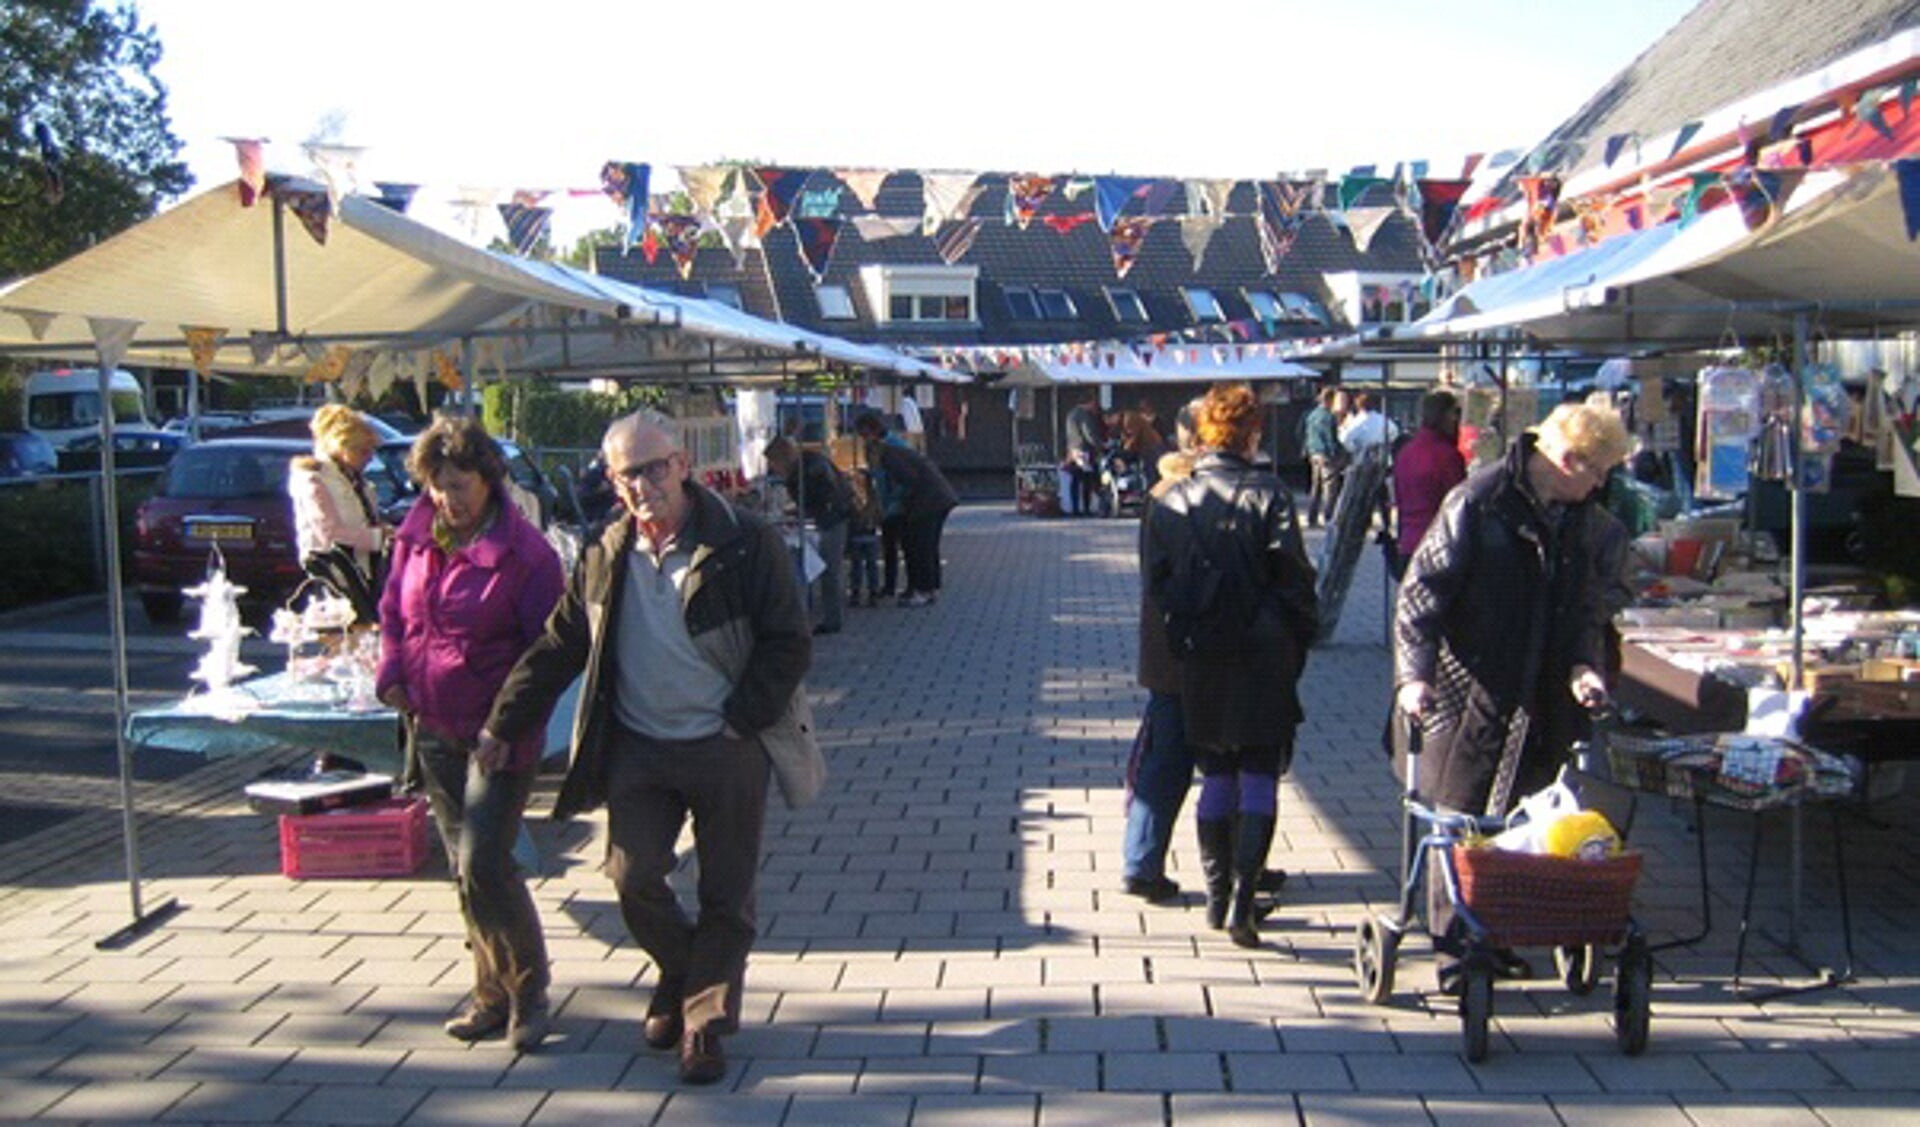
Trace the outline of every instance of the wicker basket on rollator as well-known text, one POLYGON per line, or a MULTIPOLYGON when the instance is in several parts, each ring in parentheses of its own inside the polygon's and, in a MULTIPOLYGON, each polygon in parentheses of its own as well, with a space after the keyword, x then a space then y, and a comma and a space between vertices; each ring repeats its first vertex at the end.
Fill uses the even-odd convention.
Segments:
POLYGON ((1576 945, 1611 945, 1620 942, 1628 929, 1633 890, 1642 869, 1643 855, 1634 852, 1602 860, 1583 860, 1456 844, 1451 847, 1461 902, 1489 932, 1486 942, 1497 947, 1576 945))

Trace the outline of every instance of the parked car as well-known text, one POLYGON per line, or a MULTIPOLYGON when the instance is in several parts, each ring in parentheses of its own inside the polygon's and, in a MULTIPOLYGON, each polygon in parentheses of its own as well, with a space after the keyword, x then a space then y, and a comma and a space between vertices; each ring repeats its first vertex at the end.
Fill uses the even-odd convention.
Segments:
MULTIPOLYGON (((202 436, 259 422, 248 412, 206 411, 199 416, 202 436)), ((193 421, 185 415, 168 419, 162 426, 162 430, 169 433, 187 434, 193 421)))
MULTIPOLYGON (((249 590, 242 600, 253 612, 285 603, 303 580, 287 484, 290 459, 312 452, 311 442, 302 439, 229 437, 229 431, 216 440, 185 447, 168 464, 153 495, 137 510, 131 576, 149 620, 159 624, 178 620, 184 605, 183 590, 204 580, 216 548, 224 559, 229 577, 249 590)), ((401 486, 379 461, 369 466, 369 477, 382 498, 400 496, 401 486)))
MULTIPOLYGON (((115 463, 118 470, 165 465, 177 451, 190 443, 186 435, 160 431, 116 432, 114 438, 115 463)), ((58 452, 59 465, 62 472, 78 472, 97 471, 100 463, 98 434, 73 440, 58 452)))
MULTIPOLYGON (((223 439, 239 437, 284 438, 304 439, 311 443, 311 420, 314 409, 279 409, 269 412, 258 412, 253 421, 222 430, 217 437, 223 439)), ((382 442, 404 439, 405 435, 377 416, 368 415, 363 412, 363 416, 382 442)))
MULTIPOLYGON (((396 522, 418 497, 418 491, 407 472, 406 461, 413 443, 411 438, 385 441, 377 448, 375 461, 368 467, 369 478, 379 495, 379 506, 383 514, 396 522), (375 473, 375 466, 384 466, 384 473, 375 473)), ((526 453, 512 441, 498 440, 506 459, 510 478, 514 484, 534 495, 539 505, 540 527, 545 528, 562 515, 559 490, 526 453)))
POLYGON ((57 464, 57 453, 51 443, 41 435, 28 431, 0 432, 0 478, 12 478, 56 472, 57 464))

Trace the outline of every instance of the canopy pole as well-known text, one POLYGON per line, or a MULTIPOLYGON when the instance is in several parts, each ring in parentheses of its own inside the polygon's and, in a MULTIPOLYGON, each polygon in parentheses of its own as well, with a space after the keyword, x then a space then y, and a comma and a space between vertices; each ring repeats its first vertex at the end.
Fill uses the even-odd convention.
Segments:
POLYGON ((170 898, 149 915, 144 911, 132 772, 132 751, 126 737, 128 718, 128 677, 124 597, 121 580, 119 512, 114 445, 114 415, 111 394, 111 378, 115 368, 102 361, 98 370, 101 409, 100 486, 107 550, 104 570, 107 589, 114 676, 114 723, 119 791, 123 822, 123 848, 130 899, 131 922, 95 944, 99 950, 122 946, 143 935, 178 911, 178 903, 170 898))
POLYGON ((1790 592, 1792 679, 1787 690, 1796 692, 1804 686, 1804 623, 1803 606, 1806 576, 1806 503, 1801 463, 1805 405, 1805 377, 1807 362, 1808 316, 1802 311, 1794 318, 1793 388, 1793 430, 1789 448, 1792 453, 1788 482, 1789 487, 1791 534, 1790 592))
POLYGON ((287 287, 284 230, 284 206, 279 195, 275 192, 272 196, 272 209, 274 284, 277 332, 283 337, 289 333, 287 305, 287 287))

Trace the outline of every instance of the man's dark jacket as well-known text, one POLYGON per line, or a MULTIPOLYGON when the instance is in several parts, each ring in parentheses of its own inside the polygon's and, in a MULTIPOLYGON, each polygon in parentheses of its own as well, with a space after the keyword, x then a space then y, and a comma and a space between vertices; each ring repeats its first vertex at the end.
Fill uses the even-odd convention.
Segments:
MULTIPOLYGON (((692 554, 691 572, 681 590, 685 621, 693 643, 735 686, 724 706, 725 723, 743 737, 757 738, 766 751, 789 806, 809 802, 825 779, 825 765, 814 739, 811 714, 801 681, 811 661, 811 634, 791 555, 776 530, 706 489, 688 481, 691 508, 679 538, 692 554)), ((575 720, 568 771, 552 814, 560 820, 605 804, 607 740, 615 722, 611 698, 617 678, 609 666, 619 651, 609 632, 617 624, 635 534, 631 517, 610 521, 597 541, 587 546, 543 634, 513 668, 496 698, 486 729, 509 742, 533 727, 576 675, 585 674, 575 720)))

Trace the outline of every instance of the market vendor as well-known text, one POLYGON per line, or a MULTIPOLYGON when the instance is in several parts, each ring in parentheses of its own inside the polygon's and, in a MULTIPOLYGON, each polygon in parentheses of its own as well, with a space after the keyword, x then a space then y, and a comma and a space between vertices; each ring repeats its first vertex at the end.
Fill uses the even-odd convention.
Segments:
MULTIPOLYGON (((1420 794, 1444 810, 1501 815, 1519 798, 1550 783, 1585 726, 1583 707, 1604 702, 1605 634, 1609 588, 1597 565, 1617 538, 1617 526, 1594 499, 1607 475, 1628 453, 1629 439, 1619 414, 1605 402, 1559 405, 1534 432, 1520 437, 1503 460, 1477 469, 1449 494, 1410 562, 1395 610, 1395 708, 1420 726, 1424 740, 1418 780, 1420 794)), ((1451 901, 1438 879, 1429 881, 1429 922, 1440 960, 1440 989, 1458 991, 1460 972, 1451 901)), ((1525 964, 1507 954, 1499 968, 1513 977, 1525 976, 1525 964)))

